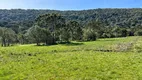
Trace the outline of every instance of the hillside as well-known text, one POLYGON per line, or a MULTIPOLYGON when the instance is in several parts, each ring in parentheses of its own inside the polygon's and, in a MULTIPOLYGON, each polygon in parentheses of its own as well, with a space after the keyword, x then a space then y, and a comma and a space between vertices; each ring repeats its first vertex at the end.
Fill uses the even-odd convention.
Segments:
POLYGON ((65 17, 67 21, 68 20, 76 20, 84 25, 85 24, 89 21, 93 19, 101 20, 103 22, 107 25, 110 26, 114 26, 127 27, 140 26, 142 23, 142 9, 140 8, 136 9, 94 9, 90 10, 74 11, 65 11, 49 10, 24 10, 20 9, 4 10, 0 10, 0 26, 5 27, 18 27, 19 25, 24 27, 25 28, 31 27, 36 17, 37 17, 42 14, 51 13, 58 13, 65 17))

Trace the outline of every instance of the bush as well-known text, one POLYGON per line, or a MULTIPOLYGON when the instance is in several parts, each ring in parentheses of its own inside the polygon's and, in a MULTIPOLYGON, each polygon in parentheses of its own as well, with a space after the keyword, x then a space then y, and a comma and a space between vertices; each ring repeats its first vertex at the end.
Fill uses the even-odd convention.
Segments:
POLYGON ((135 32, 135 36, 142 36, 142 30, 138 30, 140 31, 135 32))
POLYGON ((60 37, 60 41, 63 42, 61 41, 69 42, 70 36, 71 38, 69 31, 66 29, 62 29, 62 31, 60 37))
POLYGON ((84 33, 83 37, 85 41, 95 41, 96 39, 96 34, 93 30, 89 29, 85 30, 84 29, 84 33))

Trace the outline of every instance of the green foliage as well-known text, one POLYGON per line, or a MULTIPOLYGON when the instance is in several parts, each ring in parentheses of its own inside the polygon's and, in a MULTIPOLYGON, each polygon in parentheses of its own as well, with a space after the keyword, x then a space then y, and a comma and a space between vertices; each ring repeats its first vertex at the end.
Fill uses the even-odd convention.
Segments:
MULTIPOLYGON (((80 23, 82 26, 87 25, 87 23, 93 20, 97 20, 106 25, 107 26, 113 26, 111 27, 117 26, 122 27, 129 28, 131 29, 132 27, 137 28, 135 27, 140 28, 141 26, 141 21, 142 23, 141 16, 142 11, 139 7, 138 9, 94 9, 90 10, 74 11, 65 11, 47 10, 24 10, 20 9, 4 10, 0 10, 0 26, 4 26, 10 28, 11 28, 17 33, 18 33, 18 29, 20 25, 22 27, 22 31, 26 30, 31 27, 34 23, 34 22, 39 15, 55 13, 61 14, 64 19, 68 22, 72 20, 74 20, 80 23), (13 13, 14 11, 14 15, 13 13)), ((48 27, 43 25, 45 25, 45 24, 38 25, 42 27, 48 27), (41 26, 42 25, 44 26, 41 26)), ((42 22, 42 20, 38 23, 42 22)), ((47 16, 49 16, 48 14, 47 16)))
POLYGON ((41 45, 40 44, 42 37, 42 33, 43 33, 41 29, 38 25, 36 25, 32 27, 27 31, 27 34, 30 40, 31 40, 37 43, 37 45, 41 45))
POLYGON ((72 40, 79 40, 77 39, 76 38, 81 36, 82 30, 80 24, 76 21, 71 21, 67 23, 67 26, 70 33, 71 39, 72 40), (79 33, 79 34, 78 35, 78 33, 79 33))
POLYGON ((104 27, 102 23, 100 21, 96 20, 93 20, 87 24, 84 29, 84 36, 83 36, 85 41, 94 41, 98 38, 97 37, 99 38, 102 37, 102 36, 104 33, 103 29, 104 30, 103 26, 104 27))
POLYGON ((84 35, 83 36, 85 41, 95 41, 97 37, 95 32, 91 29, 84 29, 84 35))
POLYGON ((9 27, 16 28, 15 25, 19 25, 24 26, 27 30, 27 28, 32 26, 35 19, 40 15, 45 14, 58 13, 64 16, 65 19, 69 21, 69 20, 73 20, 77 21, 83 25, 89 22, 93 19, 97 20, 102 20, 102 22, 108 24, 106 25, 115 26, 126 27, 139 26, 141 23, 141 14, 142 10, 139 8, 135 8, 137 9, 94 9, 90 10, 74 11, 64 11, 48 10, 24 10, 20 9, 4 10, 0 10, 0 15, 1 13, 0 20, 0 26, 4 26, 9 27), (2 17, 4 16, 5 18, 2 17), (14 11, 14 15, 13 13, 14 11))
POLYGON ((26 35, 21 33, 20 33, 18 34, 17 35, 17 39, 20 44, 23 44, 28 42, 28 39, 26 35))
POLYGON ((82 26, 78 27, 75 29, 74 39, 78 41, 84 40, 83 39, 83 29, 80 27, 82 26))
POLYGON ((68 27, 65 27, 61 29, 60 38, 61 43, 62 41, 69 42, 71 40, 69 40, 71 36, 70 37, 70 33, 68 27))
POLYGON ((76 21, 71 21, 67 23, 66 23, 64 18, 60 15, 59 14, 51 13, 53 14, 48 14, 40 15, 36 20, 36 24, 37 24, 42 28, 44 29, 42 32, 45 32, 45 33, 43 33, 43 35, 42 40, 46 41, 46 44, 53 44, 58 41, 59 42, 66 41, 64 42, 68 42, 71 40, 69 39, 74 40, 82 40, 82 37, 83 33, 81 25, 76 21), (46 32, 47 31, 48 29, 48 35, 50 35, 46 37, 46 32), (50 42, 48 41, 50 38, 50 42))
POLYGON ((15 32, 17 36, 15 39, 17 39, 15 43, 19 43, 18 42, 22 44, 25 43, 34 43, 36 42, 39 46, 39 43, 46 43, 44 44, 49 45, 56 44, 57 42, 64 41, 66 42, 71 41, 82 41, 83 39, 88 40, 95 40, 97 36, 97 38, 112 38, 119 37, 134 36, 134 33, 137 34, 137 32, 140 28, 141 30, 141 18, 138 16, 141 16, 141 9, 98 9, 92 10, 74 11, 70 11, 42 10, 25 10, 17 9, 19 10, 13 9, 15 10, 1 10, 0 13, 0 25, 3 26, 10 28, 15 32), (39 26, 40 33, 34 32, 32 32, 38 35, 35 35, 40 37, 35 38, 31 37, 30 41, 25 34, 28 33, 32 26, 34 26, 35 25, 39 26), (84 27, 86 29, 90 28, 91 32, 87 31, 89 30, 84 30, 83 32, 84 27), (66 29, 64 29, 66 25, 67 28, 67 31, 65 31, 66 29), (15 14, 12 13, 15 12, 15 14), (42 35, 42 36, 39 35, 43 34, 42 35))
POLYGON ((103 33, 102 37, 105 38, 110 38, 112 36, 108 33, 103 33))
POLYGON ((121 31, 122 35, 120 36, 125 37, 129 34, 127 34, 127 30, 126 29, 122 29, 121 31))
POLYGON ((2 46, 7 47, 5 46, 10 46, 10 42, 11 44, 14 40, 15 41, 16 34, 15 33, 12 29, 8 28, 0 27, 0 37, 2 42, 2 46))
POLYGON ((42 35, 41 36, 42 41, 45 42, 46 45, 52 45, 54 43, 53 40, 53 36, 52 36, 50 31, 49 30, 45 28, 41 28, 42 35))
POLYGON ((58 14, 52 13, 53 14, 49 14, 41 15, 35 20, 37 24, 41 27, 45 28, 50 31, 51 34, 53 39, 52 38, 53 43, 52 44, 56 43, 57 39, 56 41, 56 38, 59 38, 58 34, 55 34, 59 32, 58 31, 60 32, 60 28, 61 28, 65 25, 65 21, 63 17, 62 16, 58 14))
POLYGON ((142 36, 142 30, 140 30, 134 33, 136 34, 134 35, 138 36, 142 36))

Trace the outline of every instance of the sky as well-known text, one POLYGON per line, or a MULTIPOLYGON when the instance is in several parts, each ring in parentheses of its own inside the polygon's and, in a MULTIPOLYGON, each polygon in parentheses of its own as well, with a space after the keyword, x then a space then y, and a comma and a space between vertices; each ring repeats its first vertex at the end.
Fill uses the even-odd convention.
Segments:
POLYGON ((142 0, 1 0, 0 3, 0 9, 44 9, 59 10, 84 10, 89 9, 104 8, 142 8, 142 0))

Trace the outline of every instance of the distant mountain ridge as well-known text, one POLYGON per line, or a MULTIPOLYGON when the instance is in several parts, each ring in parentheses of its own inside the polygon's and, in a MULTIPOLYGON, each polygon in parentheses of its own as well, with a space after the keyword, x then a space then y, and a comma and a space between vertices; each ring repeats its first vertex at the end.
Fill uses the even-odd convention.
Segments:
POLYGON ((5 27, 9 27, 14 28, 19 26, 19 25, 23 27, 27 28, 32 26, 35 19, 36 18, 40 15, 42 14, 53 13, 58 13, 62 15, 67 21, 71 20, 75 20, 79 22, 83 25, 84 25, 88 22, 94 19, 97 20, 99 20, 106 24, 108 26, 115 26, 126 27, 130 27, 141 26, 142 24, 142 9, 140 8, 124 9, 111 9, 107 8, 109 9, 94 9, 86 10, 72 11, 74 10, 67 11, 51 10, 42 10, 30 9, 26 10, 22 9, 13 9, 9 10, 3 9, 0 10, 0 26, 5 27))

